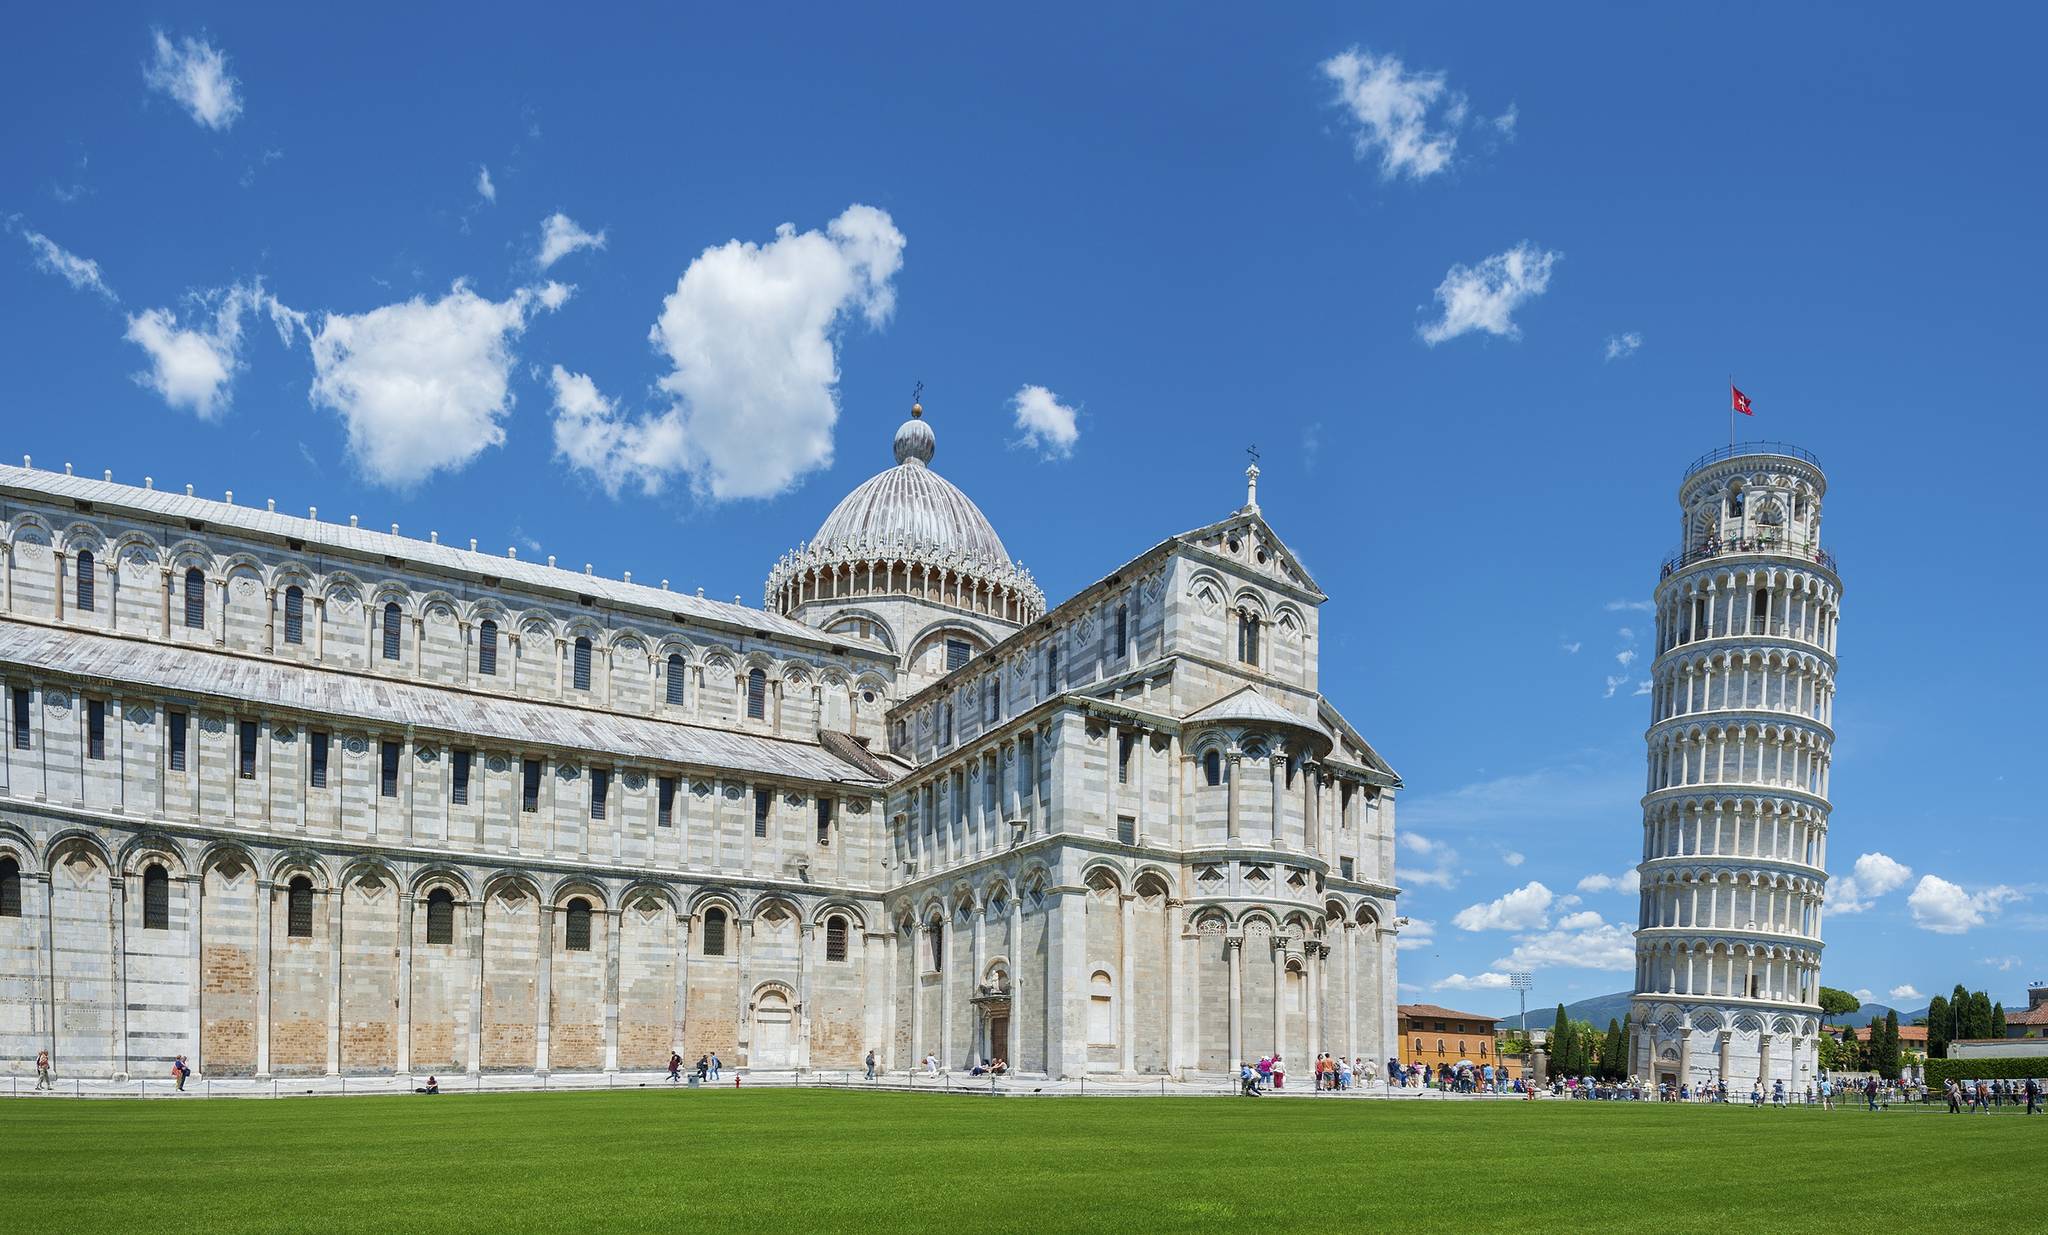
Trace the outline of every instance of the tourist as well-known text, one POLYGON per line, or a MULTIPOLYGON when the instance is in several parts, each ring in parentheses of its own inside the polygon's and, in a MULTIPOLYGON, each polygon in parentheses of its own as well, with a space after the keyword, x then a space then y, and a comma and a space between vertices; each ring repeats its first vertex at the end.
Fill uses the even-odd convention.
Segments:
POLYGON ((876 1078, 876 1067, 877 1059, 875 1051, 871 1048, 866 1054, 864 1063, 866 1080, 873 1082, 876 1078))
POLYGON ((1259 1087, 1258 1074, 1249 1062, 1241 1062, 1239 1075, 1241 1096, 1259 1096, 1259 1087))
POLYGON ((177 1092, 184 1092, 186 1082, 191 1072, 185 1055, 179 1055, 173 1060, 172 1073, 177 1092))
POLYGON ((722 1068, 722 1061, 714 1050, 709 1057, 709 1079, 715 1083, 719 1078, 722 1068))
POLYGON ((415 1093, 421 1095, 437 1095, 441 1092, 438 1087, 438 1079, 434 1076, 430 1075, 425 1085, 415 1089, 415 1093))
POLYGON ((708 1079, 710 1068, 709 1055, 701 1055, 695 1066, 695 1075, 697 1080, 701 1082, 708 1079))
POLYGON ((2038 1113, 2038 1106, 2041 1093, 2041 1086, 2038 1078, 2029 1077, 2024 1081, 2023 1088, 2026 1109, 2025 1113, 2030 1116, 2038 1113))
POLYGON ((1760 1081, 1753 1083, 1750 1099, 1753 1109, 1761 1109, 1763 1102, 1763 1093, 1760 1081))
POLYGON ((936 1078, 939 1074, 939 1061, 935 1054, 928 1052, 923 1061, 928 1076, 936 1078))
POLYGON ((1272 1060, 1272 1067, 1273 1087, 1276 1091, 1283 1088, 1285 1071, 1282 1059, 1276 1054, 1272 1060))
POLYGON ((51 1064, 49 1052, 45 1050, 39 1050, 35 1063, 37 1075, 36 1091, 53 1090, 51 1064))
POLYGON ((671 1083, 676 1083, 680 1081, 683 1062, 679 1053, 672 1051, 671 1058, 668 1065, 667 1080, 671 1083))
POLYGON ((1782 1078, 1773 1080, 1772 1106, 1780 1108, 1785 1107, 1785 1087, 1782 1078))
POLYGON ((1986 1081, 1980 1079, 1975 1086, 1976 1102, 1975 1113, 1989 1113, 1989 1100, 1988 1085, 1986 1081))
POLYGON ((1269 1056, 1261 1056, 1255 1065, 1262 1089, 1270 1085, 1273 1068, 1273 1059, 1269 1056))
POLYGON ((1008 1064, 1004 1057, 999 1056, 995 1058, 991 1071, 992 1070, 993 1075, 1000 1076, 1006 1075, 1008 1071, 1008 1064))
POLYGON ((1350 1064, 1341 1060, 1337 1063, 1337 1088, 1340 1092, 1348 1090, 1352 1087, 1354 1080, 1354 1074, 1350 1064))

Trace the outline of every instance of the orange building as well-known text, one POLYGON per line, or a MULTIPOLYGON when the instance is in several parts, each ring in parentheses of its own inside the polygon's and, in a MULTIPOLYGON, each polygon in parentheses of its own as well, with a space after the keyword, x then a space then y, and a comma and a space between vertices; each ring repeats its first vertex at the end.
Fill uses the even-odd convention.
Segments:
POLYGON ((1518 1077, 1522 1072, 1520 1059, 1496 1055, 1497 1025, 1499 1018, 1426 1004, 1402 1004, 1397 1008, 1400 1033, 1399 1060, 1405 1065, 1453 1066, 1463 1059, 1477 1066, 1494 1065, 1497 1076, 1518 1077))

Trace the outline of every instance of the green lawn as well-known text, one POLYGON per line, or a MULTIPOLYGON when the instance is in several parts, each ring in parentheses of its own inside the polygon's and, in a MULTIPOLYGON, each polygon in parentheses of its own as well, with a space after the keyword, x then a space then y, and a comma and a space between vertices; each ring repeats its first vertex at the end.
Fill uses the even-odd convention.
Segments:
POLYGON ((14 1233, 335 1231, 512 1232, 833 1230, 866 1232, 1111 1231, 1598 1230, 1715 1231, 2009 1228, 2038 1198, 2048 1147, 2048 1117, 1789 1111, 1564 1102, 1506 1103, 1183 1099, 998 1099, 909 1094, 726 1089, 259 1101, 0 1101, 0 1228, 14 1233))

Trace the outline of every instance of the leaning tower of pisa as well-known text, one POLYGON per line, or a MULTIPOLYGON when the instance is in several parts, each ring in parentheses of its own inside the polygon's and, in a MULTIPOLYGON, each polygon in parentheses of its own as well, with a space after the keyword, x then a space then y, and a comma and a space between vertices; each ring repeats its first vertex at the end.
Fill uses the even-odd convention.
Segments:
POLYGON ((1731 1095, 1781 1079, 1793 1093, 1815 1080, 1824 885, 1840 577, 1819 536, 1826 477, 1812 453, 1780 443, 1745 443, 1713 451, 1689 465, 1680 484, 1681 541, 1663 564, 1655 593, 1657 655, 1653 664, 1635 989, 1631 1012, 1634 1072, 1646 1081, 1693 1085, 1725 1080, 1731 1095))

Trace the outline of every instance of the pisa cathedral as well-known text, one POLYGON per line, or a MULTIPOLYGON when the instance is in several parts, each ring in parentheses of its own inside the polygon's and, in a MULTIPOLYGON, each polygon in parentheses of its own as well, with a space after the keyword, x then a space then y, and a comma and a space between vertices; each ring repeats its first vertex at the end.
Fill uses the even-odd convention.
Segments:
POLYGON ((1794 1094, 1817 1080, 1822 906, 1825 886, 1838 621, 1842 586, 1835 559, 1819 542, 1826 479, 1812 453, 1780 443, 1747 443, 1708 453, 1688 467, 1680 486, 1681 547, 1665 560, 1654 596, 1657 657, 1653 665, 1635 991, 1630 1016, 1635 1076, 1671 1086, 1725 1083, 1733 1095, 1781 1081, 1794 1094))
POLYGON ((1388 1057, 1395 1039, 1394 771, 1318 690, 1320 590, 1259 513, 1255 468, 1246 504, 1210 525, 1159 541, 1052 609, 973 502, 932 468, 934 434, 916 407, 893 441, 896 463, 853 490, 769 575, 761 609, 595 574, 276 510, 30 468, 0 467, 0 692, 0 1066, 19 1073, 43 1049, 63 1076, 161 1075, 179 1054, 221 1076, 644 1069, 709 1052, 753 1071, 857 1068, 869 1049, 898 1070, 931 1053, 953 1068, 1000 1056, 1021 1073, 1199 1076, 1263 1053, 1388 1057))

